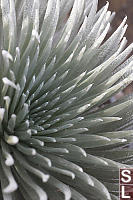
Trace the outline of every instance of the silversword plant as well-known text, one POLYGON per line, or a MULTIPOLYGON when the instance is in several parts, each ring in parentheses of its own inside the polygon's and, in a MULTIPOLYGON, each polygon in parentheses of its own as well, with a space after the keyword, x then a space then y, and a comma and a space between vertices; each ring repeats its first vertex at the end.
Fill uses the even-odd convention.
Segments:
POLYGON ((0 200, 7 200, 99 200, 117 200, 119 187, 118 182, 119 173, 119 168, 129 168, 132 163, 133 154, 132 150, 125 147, 132 142, 133 130, 132 131, 133 98, 127 96, 111 104, 105 104, 110 98, 116 94, 133 81, 133 55, 127 59, 133 48, 133 44, 125 48, 127 40, 124 36, 127 27, 125 18, 116 31, 111 35, 109 39, 105 39, 110 27, 110 23, 114 16, 108 9, 108 3, 101 9, 97 13, 97 0, 0 0, 0 76, 0 200))

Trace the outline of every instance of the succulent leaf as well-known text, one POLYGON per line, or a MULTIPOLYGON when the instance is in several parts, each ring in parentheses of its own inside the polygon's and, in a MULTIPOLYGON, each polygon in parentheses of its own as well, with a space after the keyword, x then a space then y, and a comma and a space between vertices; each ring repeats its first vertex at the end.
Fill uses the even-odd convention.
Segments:
POLYGON ((97 13, 97 8, 98 0, 0 0, 0 45, 1 49, 0 54, 0 199, 3 200, 74 200, 113 200, 118 199, 119 191, 118 182, 119 168, 130 168, 132 163, 133 154, 132 149, 128 149, 126 146, 132 142, 133 131, 132 130, 133 100, 132 96, 127 96, 113 103, 105 104, 109 99, 133 81, 132 67, 133 65, 133 56, 128 57, 133 49, 133 44, 126 47, 127 40, 124 36, 127 27, 126 22, 126 17, 114 33, 106 40, 106 36, 109 31, 110 24, 115 14, 108 11, 109 2, 97 13))

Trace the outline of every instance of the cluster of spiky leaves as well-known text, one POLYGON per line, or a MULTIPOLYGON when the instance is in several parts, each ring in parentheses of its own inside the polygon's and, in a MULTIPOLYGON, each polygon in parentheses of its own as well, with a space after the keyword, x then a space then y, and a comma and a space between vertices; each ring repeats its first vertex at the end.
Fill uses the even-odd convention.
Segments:
POLYGON ((0 196, 2 200, 67 200, 71 199, 76 200, 113 200, 117 199, 118 193, 118 174, 119 168, 129 167, 132 162, 133 152, 127 148, 121 148, 132 141, 133 131, 128 129, 132 126, 132 113, 133 99, 128 97, 111 104, 105 105, 104 102, 128 85, 133 80, 132 67, 133 61, 133 56, 126 60, 133 48, 133 43, 125 49, 126 40, 123 36, 127 27, 125 18, 122 23, 109 39, 103 42, 110 27, 110 22, 114 15, 108 10, 108 3, 97 13, 97 0, 5 0, 1 0, 0 35, 0 44, 1 48, 0 57, 0 196), (71 9, 70 16, 67 15, 71 9))

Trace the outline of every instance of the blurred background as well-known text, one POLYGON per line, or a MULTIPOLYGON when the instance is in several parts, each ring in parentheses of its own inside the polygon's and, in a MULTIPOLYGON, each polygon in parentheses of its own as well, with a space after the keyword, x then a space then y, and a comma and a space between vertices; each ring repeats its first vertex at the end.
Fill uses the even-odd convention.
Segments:
MULTIPOLYGON (((133 42, 133 0, 108 0, 110 4, 109 9, 111 11, 115 11, 116 13, 116 15, 113 21, 112 20, 112 24, 111 28, 112 28, 111 32, 114 32, 116 29, 120 24, 125 16, 129 17, 127 21, 128 27, 125 37, 126 35, 126 37, 128 41, 128 45, 133 42)), ((122 95, 128 94, 133 92, 133 83, 132 83, 125 89, 124 89, 123 93, 118 94, 118 96, 115 97, 118 98, 119 98, 119 95, 121 96, 122 95)), ((99 0, 99 8, 100 8, 105 5, 107 1, 105 0, 99 0)))

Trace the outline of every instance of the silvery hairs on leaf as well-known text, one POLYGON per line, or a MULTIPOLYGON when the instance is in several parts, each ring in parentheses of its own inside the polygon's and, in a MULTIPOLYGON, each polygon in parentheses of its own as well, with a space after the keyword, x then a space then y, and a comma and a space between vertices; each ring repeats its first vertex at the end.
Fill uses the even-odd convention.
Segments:
POLYGON ((7 200, 99 200, 117 200, 119 187, 118 182, 119 168, 124 167, 128 168, 132 164, 133 152, 127 148, 121 148, 131 143, 133 133, 132 129, 133 99, 131 95, 110 104, 103 104, 133 81, 133 76, 132 72, 133 64, 133 55, 127 59, 133 48, 133 44, 126 47, 126 39, 124 35, 127 27, 125 18, 121 24, 108 40, 106 38, 114 13, 108 12, 108 2, 101 10, 97 11, 98 0, 1 0, 0 19, 0 45, 1 49, 0 54, 0 200, 7 200))

